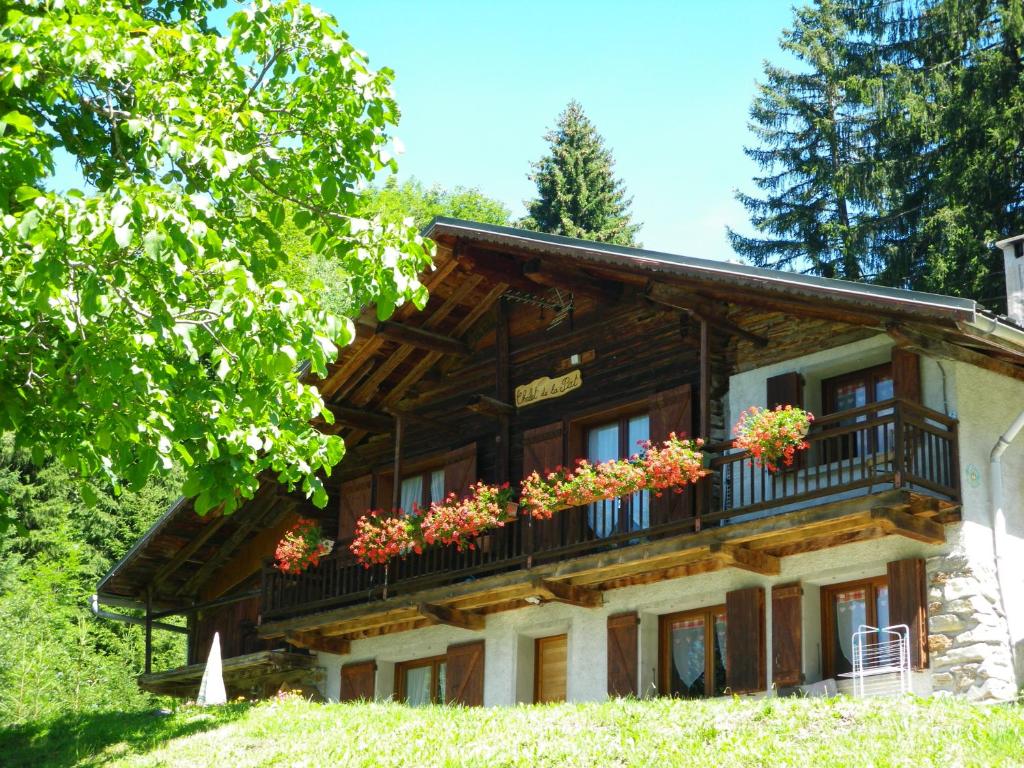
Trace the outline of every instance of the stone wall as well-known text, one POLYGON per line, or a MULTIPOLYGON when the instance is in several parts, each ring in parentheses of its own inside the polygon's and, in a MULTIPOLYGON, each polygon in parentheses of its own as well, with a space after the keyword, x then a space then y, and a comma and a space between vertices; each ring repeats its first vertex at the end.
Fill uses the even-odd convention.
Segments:
POLYGON ((976 701, 1011 699, 1016 693, 1015 677, 1009 649, 1007 624, 1001 607, 994 573, 970 562, 961 551, 927 559, 927 569, 929 586, 928 605, 931 682, 936 695, 959 694, 976 701))

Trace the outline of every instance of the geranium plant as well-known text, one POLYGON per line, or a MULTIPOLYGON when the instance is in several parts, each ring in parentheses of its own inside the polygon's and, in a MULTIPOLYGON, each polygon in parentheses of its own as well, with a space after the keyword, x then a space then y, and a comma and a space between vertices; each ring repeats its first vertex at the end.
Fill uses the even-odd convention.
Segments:
POLYGON ((432 503, 425 511, 416 505, 408 514, 399 510, 397 515, 386 516, 376 511, 364 516, 357 523, 355 538, 349 549, 359 562, 368 567, 374 564, 384 564, 393 557, 422 552, 423 548, 435 544, 454 545, 458 550, 475 549, 475 540, 484 533, 502 527, 516 516, 510 511, 511 493, 508 484, 496 487, 479 481, 465 498, 453 492, 442 501, 432 503))
POLYGON ((659 446, 649 442, 644 443, 644 452, 625 459, 610 460, 596 465, 580 458, 571 472, 560 466, 543 476, 535 471, 522 481, 520 501, 522 505, 535 519, 548 519, 557 511, 576 506, 583 506, 600 500, 621 497, 645 490, 654 492, 658 495, 669 489, 681 493, 685 485, 694 483, 709 472, 703 468, 702 440, 683 440, 673 433, 659 446))
POLYGON ((330 553, 333 547, 333 541, 324 537, 319 523, 312 519, 300 518, 284 535, 275 549, 275 566, 284 573, 299 574, 312 565, 317 565, 321 557, 330 553))
POLYGON ((753 406, 743 412, 734 427, 734 447, 750 452, 752 462, 757 466, 763 466, 771 472, 779 471, 780 465, 791 466, 797 451, 809 447, 805 439, 814 418, 812 414, 800 408, 779 405, 772 409, 753 406))

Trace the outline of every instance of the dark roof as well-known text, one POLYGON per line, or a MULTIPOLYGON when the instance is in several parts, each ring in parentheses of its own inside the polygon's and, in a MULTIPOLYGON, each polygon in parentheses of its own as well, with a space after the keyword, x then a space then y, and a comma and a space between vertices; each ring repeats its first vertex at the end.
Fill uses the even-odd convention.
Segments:
POLYGON ((579 259, 609 266, 672 274, 711 283, 721 283, 764 291, 856 301, 863 305, 876 304, 890 308, 900 308, 911 313, 965 320, 973 319, 980 310, 975 300, 754 267, 738 263, 712 260, 622 246, 446 217, 436 217, 423 232, 430 238, 449 237, 497 246, 579 259))

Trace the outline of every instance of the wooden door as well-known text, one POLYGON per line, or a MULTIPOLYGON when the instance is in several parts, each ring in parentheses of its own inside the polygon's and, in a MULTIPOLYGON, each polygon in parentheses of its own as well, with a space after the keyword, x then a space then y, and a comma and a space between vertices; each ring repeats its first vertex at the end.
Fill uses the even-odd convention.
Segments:
POLYGON ((567 696, 567 634, 539 638, 535 642, 535 671, 534 702, 540 703, 565 701, 567 696))

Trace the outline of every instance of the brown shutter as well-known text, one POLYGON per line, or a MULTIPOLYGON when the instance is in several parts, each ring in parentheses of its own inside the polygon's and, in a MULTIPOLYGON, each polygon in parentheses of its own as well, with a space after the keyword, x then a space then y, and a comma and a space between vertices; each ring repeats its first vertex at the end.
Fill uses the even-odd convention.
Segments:
POLYGON ((800 584, 791 584, 772 587, 772 649, 773 653, 772 672, 773 683, 777 686, 795 686, 803 683, 802 660, 802 599, 803 591, 800 584))
POLYGON ((766 690, 765 638, 765 602, 764 589, 759 586, 729 592, 726 596, 726 613, 727 623, 726 662, 727 684, 732 693, 746 693, 766 690))
POLYGON ((373 660, 364 662, 343 665, 341 669, 340 701, 356 701, 360 700, 373 701, 375 693, 375 675, 377 667, 373 660))
MULTIPOLYGON (((691 386, 687 384, 654 394, 649 401, 650 429, 650 440, 655 443, 663 442, 672 431, 681 437, 693 437, 693 407, 691 386)), ((693 492, 688 488, 682 495, 670 491, 665 493, 659 498, 652 496, 651 503, 651 524, 655 525, 693 516, 693 492)))
POLYGON ((607 618, 608 646, 608 677, 607 682, 609 697, 638 696, 638 627, 639 619, 636 611, 612 616, 607 618))
MULTIPOLYGON (((545 472, 552 471, 564 463, 563 436, 563 426, 560 421, 549 425, 526 430, 523 436, 523 478, 535 471, 543 476, 545 472)), ((544 521, 531 520, 535 550, 549 549, 558 546, 560 536, 559 527, 561 522, 557 514, 553 519, 544 521)))
POLYGON ((484 662, 485 645, 484 640, 450 646, 447 650, 446 665, 445 704, 461 704, 467 706, 483 706, 484 662))
POLYGON ((910 629, 910 647, 911 663, 914 669, 920 670, 928 667, 927 622, 927 589, 924 559, 912 558, 887 563, 889 610, 889 625, 906 624, 910 629))
POLYGON ((791 372, 768 378, 766 382, 766 404, 769 409, 773 409, 778 405, 789 405, 802 408, 804 404, 803 393, 803 378, 801 374, 796 372, 791 372))
POLYGON ((393 507, 394 475, 394 471, 390 469, 376 472, 375 485, 374 505, 375 509, 390 512, 393 507))
POLYGON ((468 488, 477 481, 477 444, 474 442, 450 452, 445 456, 444 477, 444 492, 446 496, 453 492, 461 497, 467 495, 468 488))
POLYGON ((891 362, 893 381, 893 388, 894 396, 916 403, 922 403, 920 367, 920 359, 917 354, 895 346, 892 350, 891 362))
POLYGON ((356 522, 372 507, 372 484, 373 478, 370 474, 342 483, 340 496, 338 538, 339 543, 350 542, 355 536, 355 530, 356 522))

